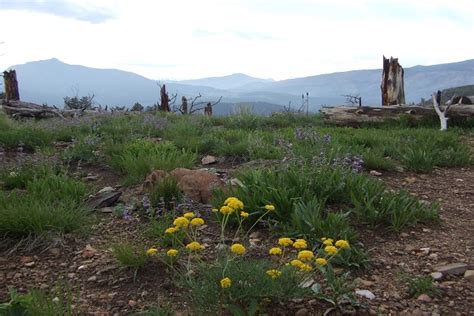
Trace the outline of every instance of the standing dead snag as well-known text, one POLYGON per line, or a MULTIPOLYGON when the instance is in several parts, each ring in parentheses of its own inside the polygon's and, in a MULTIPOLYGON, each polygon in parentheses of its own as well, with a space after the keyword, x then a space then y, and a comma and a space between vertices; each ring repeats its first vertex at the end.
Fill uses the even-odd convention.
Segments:
POLYGON ((4 79, 5 91, 5 96, 7 103, 10 101, 19 101, 20 99, 18 85, 16 74, 16 70, 11 70, 9 71, 4 71, 3 75, 4 79))
POLYGON ((404 81, 404 71, 402 67, 398 62, 398 58, 392 58, 388 59, 383 56, 383 68, 381 88, 382 98, 382 105, 398 105, 405 104, 404 81))
POLYGON ((170 108, 169 103, 170 100, 167 92, 166 91, 166 87, 164 83, 161 87, 160 85, 160 107, 161 111, 166 112, 170 112, 170 108))
POLYGON ((188 102, 186 97, 184 96, 182 96, 182 103, 180 109, 179 109, 182 114, 187 114, 188 112, 188 102))
POLYGON ((433 93, 432 95, 433 105, 436 112, 440 119, 441 128, 439 129, 442 131, 447 130, 447 122, 449 118, 446 116, 451 107, 451 105, 454 103, 450 102, 448 104, 444 111, 441 111, 440 107, 441 101, 441 91, 437 90, 439 91, 433 93))

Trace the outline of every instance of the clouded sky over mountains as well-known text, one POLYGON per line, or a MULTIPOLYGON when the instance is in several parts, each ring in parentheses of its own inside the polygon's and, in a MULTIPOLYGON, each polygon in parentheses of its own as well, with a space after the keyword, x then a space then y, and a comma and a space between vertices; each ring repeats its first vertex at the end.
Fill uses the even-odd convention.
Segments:
POLYGON ((238 72, 264 78, 285 79, 346 70, 381 67, 383 55, 399 57, 401 64, 406 67, 421 64, 432 64, 464 60, 474 58, 474 0, 433 0, 429 1, 395 0, 137 0, 0 0, 0 61, 0 70, 15 64, 56 57, 67 63, 100 68, 114 68, 136 72, 152 79, 185 79, 225 75, 238 72))

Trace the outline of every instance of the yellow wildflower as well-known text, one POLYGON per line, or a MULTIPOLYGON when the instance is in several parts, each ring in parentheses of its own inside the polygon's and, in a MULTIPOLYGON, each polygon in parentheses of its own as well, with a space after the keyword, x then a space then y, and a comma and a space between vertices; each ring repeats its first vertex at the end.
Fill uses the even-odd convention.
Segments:
POLYGON ((325 239, 323 242, 324 245, 327 246, 332 246, 333 244, 333 239, 329 238, 330 239, 325 239))
POLYGON ((230 278, 227 277, 220 280, 221 289, 222 288, 229 288, 231 286, 232 282, 230 278))
POLYGON ((293 241, 289 238, 279 238, 278 243, 279 245, 284 246, 284 247, 293 245, 293 241))
POLYGON ((327 264, 327 260, 324 258, 317 258, 315 261, 317 265, 322 266, 326 265, 327 264))
POLYGON ((270 211, 275 211, 275 207, 273 205, 269 204, 265 205, 264 207, 266 210, 272 212, 270 211))
POLYGON ((306 249, 307 247, 307 242, 303 239, 298 239, 293 243, 293 247, 297 249, 306 249))
POLYGON ((170 257, 176 257, 178 253, 178 250, 174 249, 170 249, 167 251, 167 255, 170 257))
POLYGON ((232 207, 225 205, 221 207, 220 210, 221 213, 224 214, 224 215, 233 213, 235 211, 232 207))
POLYGON ((312 270, 312 266, 308 264, 304 264, 300 266, 299 269, 302 272, 308 272, 312 270))
POLYGON ((338 247, 343 249, 347 249, 350 248, 349 242, 346 240, 337 240, 335 244, 337 248, 338 247))
POLYGON ((155 255, 158 251, 158 249, 156 248, 149 248, 146 252, 146 254, 150 256, 155 255))
POLYGON ((278 278, 282 273, 282 272, 276 269, 272 269, 267 271, 266 270, 266 274, 272 278, 273 279, 278 278))
POLYGON ((282 253, 283 253, 281 248, 275 247, 274 247, 270 249, 269 252, 270 255, 282 255, 282 253))
POLYGON ((238 244, 233 244, 231 247, 231 252, 239 255, 243 255, 246 251, 246 249, 242 244, 236 243, 238 244))
POLYGON ((326 246, 324 249, 324 251, 328 253, 329 254, 336 254, 338 250, 337 249, 336 247, 332 246, 326 246))
POLYGON ((165 233, 170 234, 172 234, 178 231, 180 229, 176 227, 170 227, 166 229, 165 232, 165 233))
POLYGON ((204 246, 203 246, 199 243, 195 241, 192 242, 186 245, 186 248, 192 251, 199 251, 204 249, 204 246))
POLYGON ((291 265, 295 267, 300 268, 304 265, 306 265, 303 262, 297 259, 295 259, 291 261, 290 264, 291 265))
POLYGON ((187 212, 182 216, 188 219, 195 217, 195 214, 192 212, 187 212))
POLYGON ((240 214, 241 217, 246 218, 249 216, 249 213, 244 211, 241 211, 240 214))
POLYGON ((190 223, 193 226, 200 226, 204 224, 206 222, 201 218, 193 218, 190 223))
POLYGON ((217 208, 212 208, 211 211, 215 213, 219 211, 217 208))
POLYGON ((314 258, 314 253, 311 251, 307 250, 303 250, 298 253, 298 259, 302 261, 308 261, 314 258))
POLYGON ((227 206, 228 206, 235 210, 241 210, 245 207, 244 206, 243 202, 238 199, 239 198, 233 197, 229 197, 224 201, 224 205, 227 206))
POLYGON ((176 227, 181 228, 186 228, 189 224, 189 220, 187 218, 183 217, 179 217, 175 219, 173 223, 176 227))

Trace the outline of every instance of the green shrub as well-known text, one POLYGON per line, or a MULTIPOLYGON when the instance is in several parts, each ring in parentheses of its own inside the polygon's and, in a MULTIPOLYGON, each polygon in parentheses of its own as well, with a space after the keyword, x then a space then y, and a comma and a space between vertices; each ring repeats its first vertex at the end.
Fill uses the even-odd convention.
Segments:
POLYGON ((62 159, 69 163, 81 162, 88 163, 93 163, 99 161, 98 151, 99 139, 94 137, 87 137, 84 139, 79 141, 71 146, 67 147, 63 154, 62 159))
POLYGON ((195 311, 202 314, 206 314, 219 311, 221 307, 225 307, 230 305, 234 305, 240 309, 248 310, 252 304, 262 305, 265 299, 283 302, 288 301, 293 298, 301 298, 311 295, 311 290, 302 288, 299 286, 303 280, 297 270, 290 267, 285 267, 281 269, 282 273, 280 277, 276 279, 270 278, 265 272, 272 268, 272 263, 262 260, 239 260, 229 261, 226 270, 226 274, 232 281, 232 286, 223 290, 220 285, 220 281, 222 278, 222 272, 227 260, 221 260, 212 265, 204 263, 198 266, 194 275, 183 279, 183 285, 190 290, 190 298, 195 311))
POLYGON ((410 278, 406 277, 408 285, 408 292, 411 297, 417 297, 421 295, 421 294, 425 294, 432 297, 439 295, 440 291, 436 287, 431 276, 419 276, 415 278, 410 278))

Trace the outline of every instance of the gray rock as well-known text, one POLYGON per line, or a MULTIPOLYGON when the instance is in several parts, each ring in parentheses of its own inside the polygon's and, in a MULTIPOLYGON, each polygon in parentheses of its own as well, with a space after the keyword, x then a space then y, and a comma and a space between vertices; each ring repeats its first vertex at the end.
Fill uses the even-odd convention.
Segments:
POLYGON ((431 276, 433 280, 441 280, 443 276, 443 273, 439 272, 434 272, 429 275, 431 276))
POLYGON ((426 302, 430 302, 432 299, 426 294, 422 294, 416 299, 419 301, 426 302))
POLYGON ((355 293, 360 296, 364 297, 370 300, 374 299, 375 297, 375 296, 371 291, 367 290, 356 290, 355 293))
POLYGON ((464 278, 472 282, 474 282, 474 270, 466 270, 464 274, 464 278))
POLYGON ((309 310, 306 308, 302 308, 298 310, 295 314, 295 316, 304 316, 309 315, 309 310))
POLYGON ((211 155, 206 155, 208 156, 203 157, 201 160, 202 165, 207 165, 217 163, 218 161, 216 157, 211 155))
POLYGON ((371 170, 369 173, 371 175, 376 176, 380 176, 383 174, 375 170, 371 170))
POLYGON ((89 282, 93 282, 97 281, 97 276, 92 276, 88 278, 87 281, 89 282))
POLYGON ((444 274, 461 275, 467 270, 468 265, 464 263, 451 263, 453 264, 449 264, 435 267, 435 272, 440 272, 444 274))

